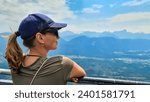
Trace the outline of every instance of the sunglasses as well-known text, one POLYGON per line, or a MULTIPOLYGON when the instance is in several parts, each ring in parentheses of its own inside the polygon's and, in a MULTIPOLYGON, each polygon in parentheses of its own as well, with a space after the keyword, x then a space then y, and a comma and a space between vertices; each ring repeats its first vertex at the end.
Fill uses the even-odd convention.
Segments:
POLYGON ((55 36, 59 39, 60 38, 58 33, 58 29, 52 28, 48 28, 43 30, 39 33, 45 34, 48 33, 50 33, 55 36))

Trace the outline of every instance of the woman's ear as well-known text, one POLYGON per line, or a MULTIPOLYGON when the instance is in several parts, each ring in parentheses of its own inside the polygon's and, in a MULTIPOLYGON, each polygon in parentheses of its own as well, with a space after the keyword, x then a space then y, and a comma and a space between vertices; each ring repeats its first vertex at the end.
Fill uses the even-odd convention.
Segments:
POLYGON ((36 39, 39 43, 44 44, 44 36, 40 33, 38 32, 36 35, 36 39))

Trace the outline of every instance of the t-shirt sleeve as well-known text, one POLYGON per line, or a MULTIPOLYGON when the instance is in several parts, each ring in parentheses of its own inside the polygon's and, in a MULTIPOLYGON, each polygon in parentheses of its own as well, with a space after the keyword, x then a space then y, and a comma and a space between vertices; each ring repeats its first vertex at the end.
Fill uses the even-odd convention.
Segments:
POLYGON ((63 64, 63 68, 65 72, 64 71, 65 77, 66 80, 70 80, 70 74, 73 67, 73 63, 74 63, 70 58, 63 56, 63 62, 62 60, 63 64))

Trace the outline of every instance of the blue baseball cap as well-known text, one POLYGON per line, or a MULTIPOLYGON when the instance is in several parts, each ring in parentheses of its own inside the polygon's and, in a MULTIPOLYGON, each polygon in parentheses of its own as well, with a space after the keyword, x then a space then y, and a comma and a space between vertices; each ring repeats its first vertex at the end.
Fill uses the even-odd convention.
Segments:
POLYGON ((20 35, 22 39, 27 39, 35 35, 36 33, 48 28, 51 28, 58 29, 58 30, 67 26, 67 24, 63 23, 57 23, 52 20, 52 19, 47 16, 43 14, 37 13, 33 14, 29 14, 25 19, 23 19, 19 26, 18 33, 19 31, 19 35, 16 36, 19 36, 20 35))

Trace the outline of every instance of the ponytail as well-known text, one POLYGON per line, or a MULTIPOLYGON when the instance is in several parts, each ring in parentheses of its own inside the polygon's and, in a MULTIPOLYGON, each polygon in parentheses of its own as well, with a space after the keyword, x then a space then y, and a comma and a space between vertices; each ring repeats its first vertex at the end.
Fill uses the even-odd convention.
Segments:
POLYGON ((6 48, 5 57, 7 61, 9 66, 11 67, 11 71, 14 73, 18 74, 19 72, 19 68, 21 64, 23 61, 23 54, 22 50, 17 42, 17 35, 18 37, 17 33, 15 33, 11 35, 10 34, 6 48))

